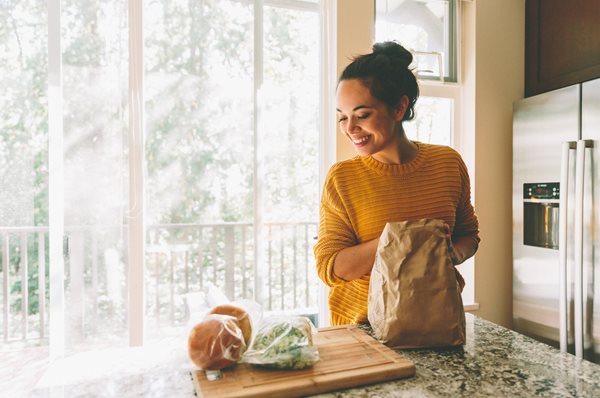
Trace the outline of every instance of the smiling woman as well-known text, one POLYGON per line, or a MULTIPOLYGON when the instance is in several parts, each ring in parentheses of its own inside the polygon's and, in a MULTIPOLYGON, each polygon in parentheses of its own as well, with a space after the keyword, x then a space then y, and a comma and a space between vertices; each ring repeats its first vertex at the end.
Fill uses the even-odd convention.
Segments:
POLYGON ((339 123, 342 131, 352 140, 359 155, 372 155, 378 160, 387 163, 407 163, 414 155, 416 147, 408 141, 405 134, 399 134, 395 130, 404 121, 411 121, 414 117, 414 108, 419 92, 415 77, 408 68, 413 58, 410 52, 395 43, 375 44, 373 56, 359 57, 343 71, 338 87, 338 105, 339 123), (404 153, 397 151, 399 147, 404 153))
POLYGON ((329 304, 332 324, 359 323, 367 320, 367 297, 371 272, 380 235, 386 223, 427 218, 440 219, 448 225, 448 244, 454 265, 460 264, 475 253, 479 242, 477 218, 470 200, 470 183, 466 168, 459 154, 449 147, 408 140, 404 131, 402 122, 412 119, 418 94, 417 80, 408 67, 412 60, 412 55, 396 42, 374 44, 372 53, 357 57, 341 74, 338 87, 337 106, 339 122, 344 134, 352 141, 359 156, 336 164, 329 171, 323 190, 318 242, 315 247, 318 275, 330 287, 329 304))

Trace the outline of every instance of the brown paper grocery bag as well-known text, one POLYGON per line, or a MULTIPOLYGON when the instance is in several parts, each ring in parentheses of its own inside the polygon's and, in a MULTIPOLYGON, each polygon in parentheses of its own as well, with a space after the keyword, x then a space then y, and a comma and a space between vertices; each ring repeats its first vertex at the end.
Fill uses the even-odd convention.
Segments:
POLYGON ((380 238, 373 269, 371 274, 368 301, 368 319, 372 327, 375 337, 391 347, 407 348, 461 345, 465 343, 465 317, 459 286, 446 241, 443 220, 423 219, 422 220, 387 223, 380 238))

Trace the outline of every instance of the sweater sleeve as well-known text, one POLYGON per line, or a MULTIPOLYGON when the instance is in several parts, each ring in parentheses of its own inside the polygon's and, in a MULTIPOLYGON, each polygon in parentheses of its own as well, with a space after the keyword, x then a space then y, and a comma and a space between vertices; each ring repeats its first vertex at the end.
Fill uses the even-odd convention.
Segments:
POLYGON ((357 244, 357 240, 346 211, 336 186, 335 179, 335 166, 330 171, 326 179, 323 190, 320 208, 320 218, 318 234, 318 241, 314 247, 314 251, 316 263, 317 273, 321 280, 330 287, 348 283, 334 274, 333 269, 333 264, 338 253, 343 249, 357 244))
POLYGON ((480 241, 478 220, 471 202, 471 197, 470 180, 467 169, 467 168, 459 154, 459 170, 462 187, 460 198, 456 212, 456 223, 454 228, 453 235, 464 237, 471 237, 474 241, 475 248, 477 247, 480 241))

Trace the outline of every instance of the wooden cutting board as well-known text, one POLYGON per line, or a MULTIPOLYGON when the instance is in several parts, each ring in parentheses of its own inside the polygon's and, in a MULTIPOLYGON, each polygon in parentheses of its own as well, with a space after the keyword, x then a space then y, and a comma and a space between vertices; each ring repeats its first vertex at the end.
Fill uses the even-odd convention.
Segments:
POLYGON ((412 376, 415 372, 415 366, 411 361, 372 338, 355 325, 320 328, 313 341, 319 348, 320 360, 311 368, 299 370, 272 370, 245 364, 238 364, 222 371, 222 379, 209 382, 204 371, 199 370, 192 372, 193 380, 197 396, 204 398, 218 397, 223 398, 244 397, 279 397, 286 398, 303 396, 412 376))

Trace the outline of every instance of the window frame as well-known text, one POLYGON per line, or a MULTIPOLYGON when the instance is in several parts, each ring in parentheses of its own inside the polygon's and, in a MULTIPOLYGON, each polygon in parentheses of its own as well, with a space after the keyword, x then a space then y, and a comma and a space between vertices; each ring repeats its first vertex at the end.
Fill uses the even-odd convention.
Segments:
MULTIPOLYGON (((444 71, 444 76, 436 75, 426 76, 419 76, 420 82, 441 82, 460 83, 460 4, 462 0, 434 0, 448 3, 448 14, 447 29, 444 30, 443 35, 444 42, 447 42, 448 54, 442 54, 442 58, 444 71), (448 68, 445 67, 447 62, 448 68)), ((418 49, 413 49, 415 54, 423 54, 434 55, 439 54, 418 49)), ((376 23, 378 14, 376 10, 375 15, 375 25, 376 23)), ((377 10, 377 0, 374 0, 374 5, 377 10)))
POLYGON ((419 96, 421 97, 444 98, 453 100, 452 119, 452 131, 451 142, 452 146, 460 152, 461 142, 461 136, 457 133, 461 131, 461 91, 462 89, 460 85, 456 83, 441 83, 433 81, 418 79, 419 89, 419 96))

